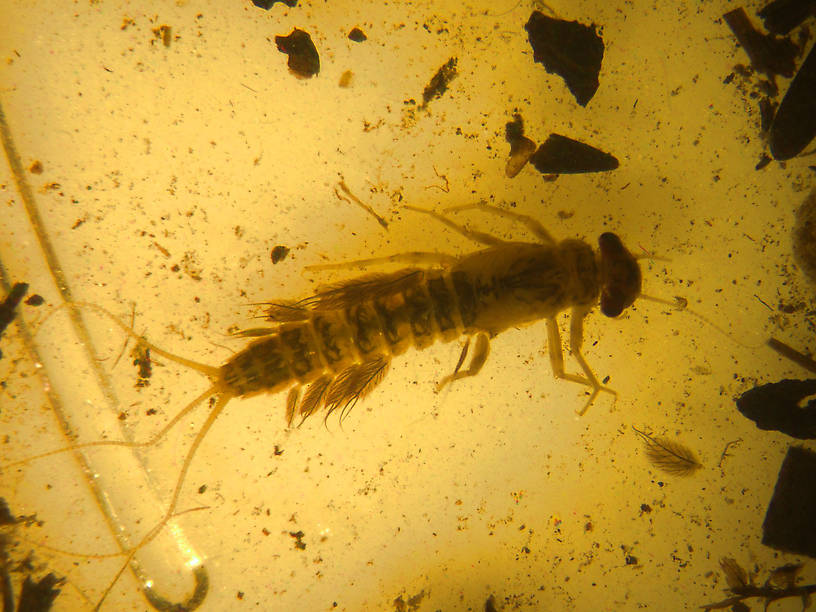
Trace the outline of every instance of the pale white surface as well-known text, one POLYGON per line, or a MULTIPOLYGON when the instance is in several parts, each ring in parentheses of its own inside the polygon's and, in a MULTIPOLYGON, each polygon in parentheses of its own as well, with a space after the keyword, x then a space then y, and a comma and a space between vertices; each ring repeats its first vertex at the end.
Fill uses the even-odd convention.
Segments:
MULTIPOLYGON (((577 106, 561 80, 534 63, 523 27, 533 7, 525 3, 318 3, 263 11, 247 3, 159 3, 138 9, 131 3, 33 3, 0 2, 0 95, 25 165, 40 159, 45 172, 27 175, 75 299, 97 303, 128 319, 135 303, 137 329, 160 346, 199 361, 218 365, 243 343, 226 338, 228 327, 252 327, 252 302, 306 295, 315 283, 343 276, 302 274, 306 265, 417 249, 466 253, 474 244, 401 208, 401 202, 442 208, 487 197, 538 217, 555 236, 594 240, 601 231, 617 231, 635 253, 645 249, 672 260, 644 263, 645 292, 670 298, 677 295, 751 345, 773 333, 797 348, 813 350, 813 293, 793 266, 789 243, 793 213, 814 181, 805 159, 754 171, 762 149, 755 101, 722 79, 746 58, 719 17, 732 3, 675 3, 664 8, 590 2, 551 4, 561 17, 602 24, 606 46, 600 88, 586 109, 577 106), (618 156, 622 166, 613 173, 565 176, 549 183, 529 167, 513 180, 504 178, 504 126, 516 108, 524 115, 528 136, 540 142, 553 131, 589 142, 618 156), (297 27, 309 31, 321 55, 321 74, 308 82, 291 77, 273 39, 297 27), (459 74, 447 93, 413 118, 404 110, 451 55, 458 57, 459 74), (392 223, 387 232, 359 208, 334 197, 339 179, 392 223), (164 23, 178 36, 166 49, 151 31, 164 23), (292 248, 288 258, 273 267, 268 253, 278 243, 292 248), (355 25, 370 37, 360 45, 345 38, 355 25), (807 305, 788 316, 775 309, 779 303, 807 305), (355 73, 350 89, 337 87, 345 70, 355 73)), ((762 519, 789 439, 757 429, 737 412, 732 398, 756 383, 806 375, 768 350, 742 348, 690 317, 644 302, 618 321, 593 313, 586 322, 586 357, 621 395, 615 405, 604 395, 581 420, 582 390, 551 377, 542 324, 498 336, 482 374, 435 395, 432 386, 457 363, 459 344, 442 345, 398 359, 385 382, 342 423, 315 418, 296 431, 284 430, 283 396, 232 401, 202 446, 187 477, 180 508, 210 507, 182 516, 179 524, 204 562, 212 581, 204 609, 386 610, 423 592, 419 610, 482 609, 489 594, 510 608, 595 610, 692 609, 723 597, 717 559, 726 556, 767 569, 795 559, 760 545, 762 519), (698 453, 706 468, 685 481, 660 474, 647 463, 630 425, 680 439, 698 453), (289 533, 303 530, 306 550, 296 550, 289 533), (741 441, 717 468, 725 443, 741 441)), ((116 549, 72 457, 61 455, 0 475, 0 493, 18 515, 36 514, 43 527, 22 530, 24 536, 70 552, 103 553, 116 549)), ((151 387, 137 391, 127 355, 113 368, 124 337, 106 321, 89 315, 94 341, 114 382, 133 439, 145 439, 206 386, 204 378, 168 363, 155 367, 151 387)), ((0 438, 4 460, 20 459, 65 444, 47 408, 36 372, 12 326, 3 338, 0 438)), ((78 559, 21 544, 67 579, 57 609, 91 607, 119 569, 120 560, 78 559)), ((145 457, 164 499, 169 496, 186 445, 203 419, 202 408, 145 457)), ((60 301, 32 262, 18 261, 18 273, 49 305, 22 310, 31 324, 60 301)), ((136 581, 127 571, 112 589, 104 609, 146 609, 136 581)), ((77 385, 63 401, 92 428, 104 429, 92 392, 77 385)), ((47 320, 38 337, 68 355, 64 313, 47 320)), ((126 450, 95 450, 96 461, 117 475, 126 450)), ((472 213, 472 224, 502 236, 521 235, 505 225, 472 213)), ((4 262, 27 231, 15 225, 1 235, 4 262)), ((4 163, 2 208, 22 206, 4 163)), ((137 493, 144 502, 140 538, 160 509, 137 493)), ((180 567, 166 582, 181 594, 189 585, 180 567)), ((62 376, 71 383, 71 360, 66 356, 62 376)))

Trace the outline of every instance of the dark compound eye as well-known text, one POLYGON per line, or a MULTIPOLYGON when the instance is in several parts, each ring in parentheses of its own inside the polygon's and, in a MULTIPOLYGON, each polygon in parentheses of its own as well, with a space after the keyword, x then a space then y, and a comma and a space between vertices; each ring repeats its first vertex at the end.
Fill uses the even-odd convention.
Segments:
POLYGON ((641 282, 640 270, 634 257, 630 254, 616 234, 609 232, 604 232, 599 238, 599 247, 601 258, 602 289, 600 303, 602 313, 606 316, 613 317, 620 315, 623 310, 632 304, 640 292, 641 282))
POLYGON ((602 233, 599 238, 599 247, 602 253, 606 255, 611 255, 624 252, 626 250, 620 239, 616 234, 609 232, 602 233))
POLYGON ((608 317, 615 317, 621 314, 626 306, 626 297, 623 293, 612 288, 602 290, 600 305, 602 314, 608 317))

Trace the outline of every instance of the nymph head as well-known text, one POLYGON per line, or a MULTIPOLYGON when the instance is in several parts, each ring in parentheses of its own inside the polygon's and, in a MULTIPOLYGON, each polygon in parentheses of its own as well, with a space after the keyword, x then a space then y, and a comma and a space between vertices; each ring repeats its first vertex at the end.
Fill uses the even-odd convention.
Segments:
POLYGON ((641 271, 634 256, 626 249, 617 235, 606 231, 599 238, 601 289, 600 303, 602 312, 605 316, 614 317, 619 315, 637 299, 641 291, 641 271))

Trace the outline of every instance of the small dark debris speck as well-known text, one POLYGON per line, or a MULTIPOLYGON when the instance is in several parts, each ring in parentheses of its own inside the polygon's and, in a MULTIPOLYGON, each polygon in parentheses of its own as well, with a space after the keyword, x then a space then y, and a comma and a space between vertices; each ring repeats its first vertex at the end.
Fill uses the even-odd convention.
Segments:
POLYGON ((207 486, 208 485, 204 484, 199 487, 198 492, 199 494, 203 494, 207 490, 207 486))
POLYGON ((164 24, 156 28, 152 29, 153 35, 154 33, 155 40, 160 40, 165 47, 169 47, 173 39, 172 34, 172 28, 168 25, 164 24))
POLYGON ((766 154, 763 153, 755 167, 755 170, 760 170, 764 168, 769 165, 772 160, 772 158, 766 154))
POLYGON ((348 38, 354 42, 360 43, 366 41, 367 37, 363 31, 359 27, 355 27, 348 33, 348 38))
POLYGON ((271 260, 273 264, 276 264, 283 260, 289 254, 290 250, 288 247, 279 245, 273 248, 271 252, 271 260))
POLYGON ((25 300, 25 304, 32 306, 38 306, 42 305, 45 301, 43 297, 38 294, 33 294, 25 300))
POLYGON ((303 542, 303 538, 305 535, 303 531, 298 531, 296 532, 289 532, 289 535, 296 540, 294 545, 295 549, 300 550, 305 550, 307 545, 303 542))
POLYGON ((317 75, 320 70, 320 64, 318 52, 309 34, 302 30, 295 28, 289 36, 276 36, 275 40, 278 50, 288 55, 288 66, 291 73, 297 77, 305 79, 317 75))
POLYGON ((278 2, 280 2, 291 8, 296 6, 298 0, 253 0, 253 4, 257 7, 266 10, 268 10, 278 2))
POLYGON ((150 355, 150 350, 142 344, 137 344, 130 353, 133 358, 132 364, 138 367, 138 371, 137 380, 134 387, 140 388, 150 386, 150 379, 152 375, 152 361, 150 355))
POLYGON ((456 57, 451 57, 443 66, 439 68, 423 91, 423 99, 422 108, 426 107, 431 100, 441 97, 447 90, 449 84, 458 74, 456 66, 458 61, 456 57))

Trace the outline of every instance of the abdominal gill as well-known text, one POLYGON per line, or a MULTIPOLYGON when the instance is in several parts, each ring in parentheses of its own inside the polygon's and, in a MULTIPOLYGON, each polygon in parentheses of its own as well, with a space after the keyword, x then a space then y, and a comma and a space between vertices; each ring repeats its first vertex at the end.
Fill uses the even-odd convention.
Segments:
POLYGON ((644 443, 647 459, 658 469, 666 473, 677 476, 687 476, 693 473, 702 466, 690 449, 679 443, 659 437, 653 437, 633 427, 631 428, 640 436, 644 443))

